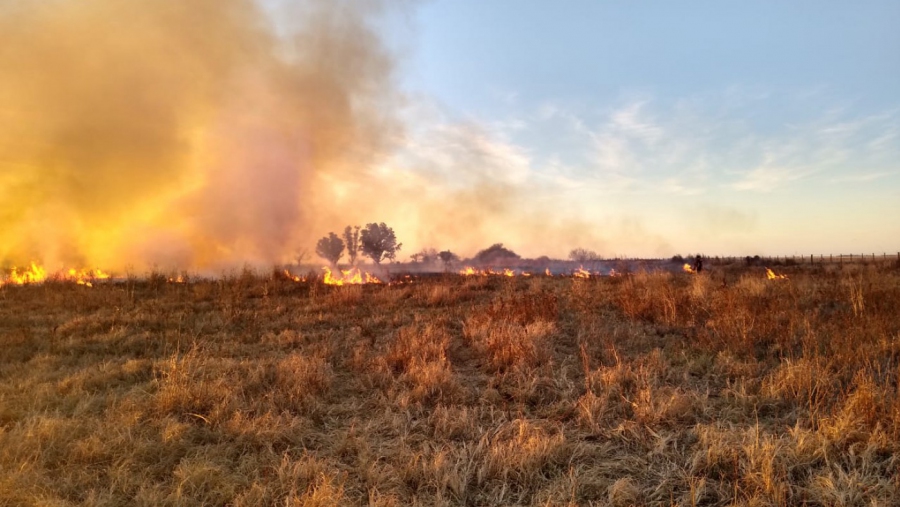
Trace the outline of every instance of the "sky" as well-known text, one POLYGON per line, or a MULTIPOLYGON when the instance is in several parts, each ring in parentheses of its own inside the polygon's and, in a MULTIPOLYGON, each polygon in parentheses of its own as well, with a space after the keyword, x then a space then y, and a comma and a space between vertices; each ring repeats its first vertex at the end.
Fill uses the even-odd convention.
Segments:
POLYGON ((497 242, 525 257, 565 258, 573 248, 589 249, 604 257, 662 258, 699 253, 714 256, 896 253, 900 246, 900 3, 893 1, 586 1, 550 2, 499 0, 129 0, 0 1, 0 269, 36 262, 52 269, 96 267, 108 270, 192 270, 211 274, 248 265, 266 269, 301 259, 314 263, 316 240, 349 226, 386 222, 403 245, 398 261, 424 248, 447 249, 466 259, 497 242))
MULTIPOLYGON (((490 231, 500 240, 537 254, 538 247, 587 247, 606 255, 656 256, 701 251, 712 255, 894 252, 900 248, 900 49, 900 3, 889 1, 843 2, 675 2, 575 1, 556 3, 504 0, 486 2, 438 0, 422 3, 396 21, 386 37, 399 56, 398 74, 408 101, 406 112, 407 138, 392 163, 414 173, 423 166, 438 166, 438 171, 463 171, 463 181, 489 181, 515 189, 515 206, 530 220, 577 223, 588 230, 581 245, 542 244, 516 228, 504 239, 502 227, 490 231)), ((508 223, 506 209, 496 221, 508 223)))

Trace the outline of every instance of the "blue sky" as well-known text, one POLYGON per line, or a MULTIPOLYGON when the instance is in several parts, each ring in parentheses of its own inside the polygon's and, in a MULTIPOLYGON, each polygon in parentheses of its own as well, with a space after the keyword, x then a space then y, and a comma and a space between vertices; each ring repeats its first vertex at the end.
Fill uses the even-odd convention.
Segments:
MULTIPOLYGON (((480 1, 434 0, 385 24, 388 43, 399 55, 398 79, 407 97, 405 140, 385 171, 446 189, 425 192, 456 207, 456 198, 473 209, 472 247, 493 237, 529 254, 564 254, 564 249, 582 245, 608 255, 652 256, 701 251, 714 255, 894 252, 900 247, 900 116, 900 2, 607 2, 573 1, 554 4, 506 0, 480 1), (485 185, 508 196, 508 202, 484 203, 471 188, 485 185)), ((424 217, 418 222, 400 226, 425 244, 424 217)))
POLYGON ((216 10, 203 3, 104 0, 18 3, 0 10, 0 106, 0 120, 16 128, 0 129, 0 263, 123 268, 125 263, 214 270, 251 263, 263 266, 291 261, 298 250, 314 248, 316 239, 351 224, 388 223, 403 243, 402 259, 423 248, 449 249, 465 258, 499 241, 523 256, 564 258, 573 247, 589 248, 606 257, 669 257, 674 254, 747 255, 897 253, 900 241, 900 1, 730 1, 320 0, 214 0, 216 10))

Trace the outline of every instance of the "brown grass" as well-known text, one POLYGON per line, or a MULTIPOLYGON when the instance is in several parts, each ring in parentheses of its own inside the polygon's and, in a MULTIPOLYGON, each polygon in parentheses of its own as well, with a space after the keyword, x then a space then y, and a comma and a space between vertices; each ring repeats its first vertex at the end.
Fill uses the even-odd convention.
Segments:
POLYGON ((0 290, 0 505, 811 505, 900 505, 900 272, 896 266, 848 265, 842 269, 783 268, 789 280, 767 281, 759 268, 716 267, 700 276, 655 272, 600 279, 457 277, 422 279, 408 285, 331 287, 245 271, 218 279, 171 283, 161 274, 87 288, 59 281, 0 290))

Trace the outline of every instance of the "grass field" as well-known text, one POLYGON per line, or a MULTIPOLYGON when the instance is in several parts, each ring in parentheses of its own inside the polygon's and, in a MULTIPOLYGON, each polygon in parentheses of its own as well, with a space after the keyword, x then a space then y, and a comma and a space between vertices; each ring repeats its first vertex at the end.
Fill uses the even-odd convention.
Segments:
POLYGON ((900 505, 900 270, 897 265, 784 267, 788 280, 766 280, 763 268, 714 267, 711 274, 644 272, 585 280, 559 277, 448 276, 418 279, 409 284, 335 287, 246 272, 222 279, 169 283, 162 275, 84 286, 61 282, 0 288, 0 505, 687 505, 900 505))

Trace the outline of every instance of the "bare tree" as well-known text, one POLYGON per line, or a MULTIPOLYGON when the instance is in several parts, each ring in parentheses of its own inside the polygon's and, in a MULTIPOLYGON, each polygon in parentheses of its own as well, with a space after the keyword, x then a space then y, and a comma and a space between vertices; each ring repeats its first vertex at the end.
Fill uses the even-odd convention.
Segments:
POLYGON ((336 265, 342 256, 345 247, 344 243, 335 233, 331 232, 328 236, 321 238, 318 242, 316 248, 316 253, 321 257, 329 261, 332 265, 336 265))
POLYGON ((569 254, 569 259, 577 262, 582 263, 596 261, 601 260, 601 256, 594 251, 579 247, 572 250, 569 254))
POLYGON ((457 255, 448 250, 439 252, 438 256, 445 266, 445 268, 449 267, 451 263, 458 260, 459 258, 457 255))
POLYGON ((428 264, 438 260, 438 255, 437 250, 431 247, 421 249, 423 250, 417 254, 422 260, 426 264, 428 264))
POLYGON ((348 225, 344 230, 343 237, 348 253, 349 261, 351 265, 355 265, 358 252, 360 251, 360 245, 359 241, 360 237, 360 227, 356 226, 352 227, 348 225))
POLYGON ((367 224, 365 228, 360 231, 360 252, 372 259, 375 264, 379 264, 385 259, 395 260, 396 252, 401 249, 403 243, 397 243, 394 231, 383 222, 381 224, 373 223, 367 224))
POLYGON ((294 258, 294 262, 298 267, 303 265, 306 260, 309 256, 309 252, 308 249, 300 249, 295 252, 294 258))

